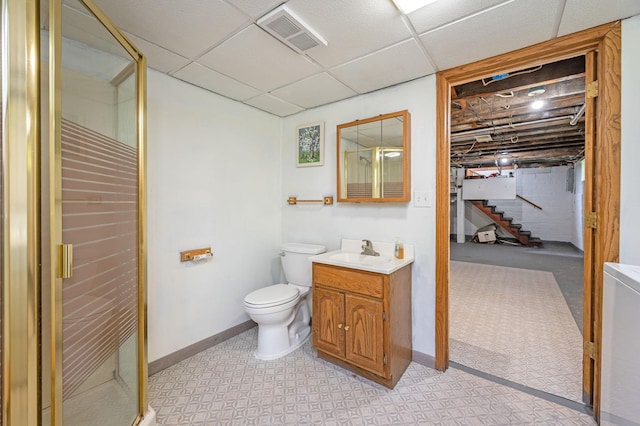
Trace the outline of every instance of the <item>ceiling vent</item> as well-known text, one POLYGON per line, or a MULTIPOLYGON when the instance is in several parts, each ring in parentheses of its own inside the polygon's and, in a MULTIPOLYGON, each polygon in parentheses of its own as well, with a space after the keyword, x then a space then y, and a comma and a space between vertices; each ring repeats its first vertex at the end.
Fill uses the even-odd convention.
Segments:
POLYGON ((327 42, 296 15, 283 4, 257 20, 257 24, 277 39, 296 51, 301 53, 309 49, 319 45, 327 45, 327 42))

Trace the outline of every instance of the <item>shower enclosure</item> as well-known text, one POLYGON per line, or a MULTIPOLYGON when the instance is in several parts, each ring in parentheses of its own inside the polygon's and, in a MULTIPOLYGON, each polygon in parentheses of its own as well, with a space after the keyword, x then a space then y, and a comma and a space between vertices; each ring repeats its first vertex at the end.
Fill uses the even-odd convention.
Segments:
POLYGON ((2 304, 2 324, 0 361, 3 365, 3 415, 0 425, 21 425, 154 424, 153 413, 146 404, 146 344, 145 195, 145 58, 90 0, 2 0, 3 61, 2 166, 1 190, 5 193, 2 205, 2 304), (17 359, 19 364, 29 367, 29 374, 18 370, 17 359), (26 188, 23 196, 13 189, 26 188))

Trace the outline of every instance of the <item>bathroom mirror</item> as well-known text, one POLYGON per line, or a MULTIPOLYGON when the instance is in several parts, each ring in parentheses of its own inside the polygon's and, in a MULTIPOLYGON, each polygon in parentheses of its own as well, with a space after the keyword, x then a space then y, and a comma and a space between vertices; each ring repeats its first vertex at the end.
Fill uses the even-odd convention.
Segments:
POLYGON ((404 110, 343 124, 337 125, 337 184, 338 202, 406 202, 410 200, 410 113, 404 110))

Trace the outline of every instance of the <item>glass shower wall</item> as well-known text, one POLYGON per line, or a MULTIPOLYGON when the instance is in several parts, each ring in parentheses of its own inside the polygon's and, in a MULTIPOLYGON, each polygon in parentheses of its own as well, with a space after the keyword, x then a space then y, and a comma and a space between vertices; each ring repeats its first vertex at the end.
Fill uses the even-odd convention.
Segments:
MULTIPOLYGON (((3 114, 2 102, 0 102, 0 132, 0 426, 2 426, 4 417, 1 413, 4 413, 3 396, 4 373, 3 362, 3 321, 4 311, 3 306, 4 296, 4 288, 3 284, 4 276, 4 254, 3 250, 4 240, 3 236, 4 228, 4 171, 2 162, 3 156, 3 126, 1 123, 4 123, 3 114)), ((0 81, 2 81, 3 75, 2 65, 0 68, 0 81)), ((2 94, 2 84, 0 84, 0 100, 3 99, 2 94)), ((0 40, 0 58, 2 54, 2 43, 0 40)))
POLYGON ((73 276, 62 281, 63 425, 100 424, 133 424, 140 410, 138 406, 138 313, 138 159, 136 131, 135 73, 136 64, 99 21, 88 12, 78 10, 81 3, 71 2, 63 6, 62 21, 62 112, 61 135, 62 167, 62 242, 73 245, 73 276), (74 36, 80 31, 88 31, 95 36, 92 46, 75 41, 74 36), (78 13, 87 13, 80 29, 77 17, 66 19, 78 13))

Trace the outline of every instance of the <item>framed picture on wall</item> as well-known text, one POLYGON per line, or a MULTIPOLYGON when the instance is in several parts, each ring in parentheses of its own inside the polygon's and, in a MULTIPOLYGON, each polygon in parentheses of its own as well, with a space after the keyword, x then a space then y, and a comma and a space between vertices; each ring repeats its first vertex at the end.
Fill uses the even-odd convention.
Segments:
POLYGON ((296 132, 296 167, 322 166, 324 162, 324 122, 316 122, 297 127, 296 132))

